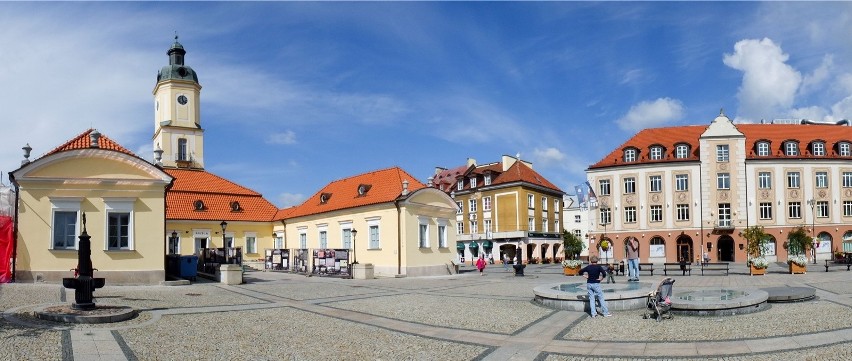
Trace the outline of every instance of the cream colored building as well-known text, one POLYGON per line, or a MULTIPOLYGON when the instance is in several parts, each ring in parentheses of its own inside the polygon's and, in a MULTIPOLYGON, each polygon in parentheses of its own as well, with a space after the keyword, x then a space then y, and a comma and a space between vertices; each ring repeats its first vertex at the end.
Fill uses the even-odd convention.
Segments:
POLYGON ((367 173, 331 182, 299 206, 284 210, 278 214, 282 225, 276 225, 274 231, 278 234, 284 234, 289 249, 310 251, 312 256, 307 266, 312 272, 317 266, 312 251, 336 250, 340 252, 350 252, 347 261, 373 265, 376 277, 447 275, 454 272, 452 263, 456 238, 453 232, 455 225, 455 204, 446 194, 437 189, 424 185, 402 169, 395 167, 367 173))
POLYGON ((73 277, 78 260, 78 238, 84 227, 91 238, 92 245, 91 258, 96 277, 106 277, 110 284, 121 283, 144 284, 156 283, 165 279, 164 268, 165 245, 161 236, 164 232, 165 194, 173 179, 169 174, 133 154, 96 130, 90 129, 32 162, 26 160, 22 166, 9 175, 18 197, 17 224, 17 256, 15 260, 15 280, 19 282, 39 281, 60 282, 63 277, 73 277), (82 222, 84 213, 87 223, 82 222))
POLYGON ((830 125, 808 122, 757 124, 735 124, 721 113, 707 126, 685 126, 642 130, 587 170, 588 179, 596 194, 598 202, 591 236, 596 253, 604 254, 597 246, 604 237, 616 245, 606 254, 609 258, 624 259, 626 239, 634 237, 640 241, 640 261, 645 262, 675 262, 682 259, 695 261, 706 252, 712 261, 747 262, 742 231, 751 225, 761 225, 771 237, 766 252, 769 261, 786 261, 787 253, 783 246, 788 233, 797 226, 804 226, 820 241, 815 253, 818 260, 829 259, 833 250, 843 250, 843 240, 852 241, 852 145, 852 128, 845 123, 830 125))

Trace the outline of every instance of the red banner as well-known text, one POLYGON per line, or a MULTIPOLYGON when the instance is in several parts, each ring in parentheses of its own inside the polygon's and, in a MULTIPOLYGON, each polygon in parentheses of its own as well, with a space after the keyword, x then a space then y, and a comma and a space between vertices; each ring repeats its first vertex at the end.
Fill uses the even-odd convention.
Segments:
POLYGON ((0 283, 6 283, 10 282, 12 274, 11 265, 11 259, 13 252, 14 241, 13 236, 13 221, 11 216, 0 216, 0 283))

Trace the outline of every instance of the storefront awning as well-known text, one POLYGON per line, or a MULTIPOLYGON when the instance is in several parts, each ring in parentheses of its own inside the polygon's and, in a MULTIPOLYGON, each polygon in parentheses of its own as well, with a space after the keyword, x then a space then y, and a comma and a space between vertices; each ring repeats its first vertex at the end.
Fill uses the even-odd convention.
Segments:
POLYGON ((489 249, 494 247, 491 241, 489 240, 485 240, 483 243, 483 248, 489 249))
POLYGON ((479 247, 478 243, 476 242, 472 242, 469 244, 469 248, 472 249, 478 249, 479 247))
POLYGON ((457 246, 457 250, 459 250, 460 251, 465 249, 465 245, 462 243, 458 243, 457 246))

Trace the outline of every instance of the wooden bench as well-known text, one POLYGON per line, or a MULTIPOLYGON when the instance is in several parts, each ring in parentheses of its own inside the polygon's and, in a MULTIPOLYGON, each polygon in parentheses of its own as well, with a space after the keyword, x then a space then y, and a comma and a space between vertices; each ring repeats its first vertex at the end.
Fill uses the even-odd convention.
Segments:
POLYGON ((829 271, 829 267, 841 267, 845 266, 847 269, 849 272, 851 267, 852 269, 852 263, 845 263, 845 261, 840 261, 840 262, 833 260, 825 260, 825 269, 827 273, 829 271))
POLYGON ((688 272, 691 276, 691 262, 683 262, 685 263, 677 262, 668 262, 664 264, 664 275, 667 275, 667 271, 681 271, 683 275, 687 275, 688 272))
POLYGON ((702 263, 701 266, 702 275, 703 277, 704 273, 705 270, 710 271, 725 271, 726 275, 730 274, 729 273, 729 263, 725 262, 721 262, 713 263, 707 262, 709 263, 702 263))
POLYGON ((650 275, 653 276, 654 268, 654 264, 652 263, 639 263, 638 266, 639 272, 646 271, 650 272, 650 275))

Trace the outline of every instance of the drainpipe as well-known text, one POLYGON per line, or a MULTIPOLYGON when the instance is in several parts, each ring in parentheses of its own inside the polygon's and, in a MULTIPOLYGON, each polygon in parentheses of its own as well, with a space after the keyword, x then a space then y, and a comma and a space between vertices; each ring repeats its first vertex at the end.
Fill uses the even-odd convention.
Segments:
POLYGON ((12 185, 14 185, 15 193, 15 197, 13 229, 13 235, 12 242, 13 240, 12 257, 12 271, 11 282, 16 282, 16 268, 17 252, 18 228, 19 196, 19 185, 16 181, 13 174, 9 173, 9 178, 12 185))
POLYGON ((393 201, 397 211, 397 225, 398 235, 397 239, 398 245, 397 243, 398 249, 397 266, 398 270, 396 274, 401 275, 401 271, 402 251, 401 246, 402 248, 402 229, 401 225, 402 221, 401 213, 401 209, 399 204, 399 200, 393 201))

